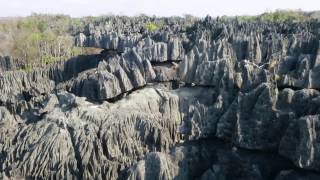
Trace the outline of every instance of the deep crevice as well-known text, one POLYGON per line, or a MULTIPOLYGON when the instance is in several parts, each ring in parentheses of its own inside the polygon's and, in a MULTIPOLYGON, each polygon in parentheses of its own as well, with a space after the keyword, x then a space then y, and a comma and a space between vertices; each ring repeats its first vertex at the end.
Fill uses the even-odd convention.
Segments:
POLYGON ((320 89, 310 88, 306 88, 293 86, 285 85, 281 85, 279 86, 278 84, 277 88, 279 88, 277 89, 281 91, 287 88, 291 89, 295 91, 306 89, 311 89, 318 90, 319 92, 320 89))
POLYGON ((112 98, 105 99, 105 101, 107 101, 111 103, 114 103, 120 100, 129 95, 135 91, 140 90, 146 87, 148 85, 145 85, 137 87, 125 92, 123 92, 120 94, 112 98))
POLYGON ((173 63, 175 63, 180 64, 178 63, 182 62, 182 60, 168 60, 160 62, 158 61, 150 61, 151 65, 153 66, 168 65, 173 65, 173 63))

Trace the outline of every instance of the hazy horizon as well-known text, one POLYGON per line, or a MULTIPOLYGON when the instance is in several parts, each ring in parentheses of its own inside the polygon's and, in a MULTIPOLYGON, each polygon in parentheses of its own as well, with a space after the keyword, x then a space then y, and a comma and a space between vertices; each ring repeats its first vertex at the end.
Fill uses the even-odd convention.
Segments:
POLYGON ((320 4, 319 0, 270 0, 266 1, 248 0, 237 1, 235 0, 199 0, 195 1, 169 0, 118 0, 115 2, 109 2, 105 0, 57 0, 30 0, 26 1, 18 0, 0 0, 1 5, 0 10, 0 17, 8 17, 27 16, 32 13, 49 14, 62 14, 69 15, 73 17, 91 16, 108 15, 108 14, 134 16, 141 14, 161 16, 181 16, 185 14, 189 14, 200 17, 203 17, 207 15, 216 16, 221 16, 226 15, 230 16, 243 15, 257 15, 266 12, 273 11, 279 9, 288 9, 295 10, 299 9, 303 11, 313 11, 320 10, 320 4))

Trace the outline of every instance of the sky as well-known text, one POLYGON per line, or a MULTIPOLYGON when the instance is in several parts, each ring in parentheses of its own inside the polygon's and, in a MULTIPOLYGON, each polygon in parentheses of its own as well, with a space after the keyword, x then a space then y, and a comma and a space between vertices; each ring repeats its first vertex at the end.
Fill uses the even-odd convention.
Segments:
POLYGON ((142 14, 162 16, 181 16, 186 14, 190 14, 196 16, 203 17, 207 15, 216 16, 228 15, 232 16, 237 15, 256 15, 268 11, 273 11, 277 9, 300 9, 306 11, 320 10, 320 0, 0 0, 0 17, 19 16, 25 16, 29 15, 33 12, 37 13, 56 14, 67 14, 74 17, 106 15, 111 14, 132 16, 142 14))

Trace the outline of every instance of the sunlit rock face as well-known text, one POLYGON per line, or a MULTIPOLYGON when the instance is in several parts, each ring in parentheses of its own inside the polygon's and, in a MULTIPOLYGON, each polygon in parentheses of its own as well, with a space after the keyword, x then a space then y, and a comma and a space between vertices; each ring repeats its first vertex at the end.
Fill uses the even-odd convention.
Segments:
POLYGON ((10 57, 0 57, 0 179, 128 179, 132 180, 167 179, 237 180, 302 179, 319 179, 320 175, 320 78, 320 65, 319 22, 283 23, 245 22, 207 18, 190 22, 185 19, 165 18, 162 26, 153 32, 143 26, 151 20, 149 18, 108 18, 100 23, 88 23, 84 31, 75 35, 75 45, 105 49, 100 54, 84 55, 28 72, 20 70, 10 57))

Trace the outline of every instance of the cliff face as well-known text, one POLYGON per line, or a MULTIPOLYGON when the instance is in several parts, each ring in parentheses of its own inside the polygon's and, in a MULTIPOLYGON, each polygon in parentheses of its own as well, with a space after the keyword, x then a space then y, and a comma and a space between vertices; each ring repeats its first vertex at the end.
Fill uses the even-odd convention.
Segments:
POLYGON ((226 21, 208 17, 203 20, 195 21, 190 24, 169 19, 159 30, 151 32, 144 28, 143 23, 130 18, 120 21, 110 20, 102 24, 88 24, 86 30, 78 34, 75 42, 78 46, 97 47, 105 49, 101 54, 81 56, 40 69, 36 68, 30 72, 14 70, 16 66, 7 58, 0 58, 2 74, 0 80, 0 175, 1 179, 182 179, 320 179, 320 173, 320 108, 320 22, 288 23, 278 23, 270 24, 263 22, 242 23, 235 20, 226 21))

